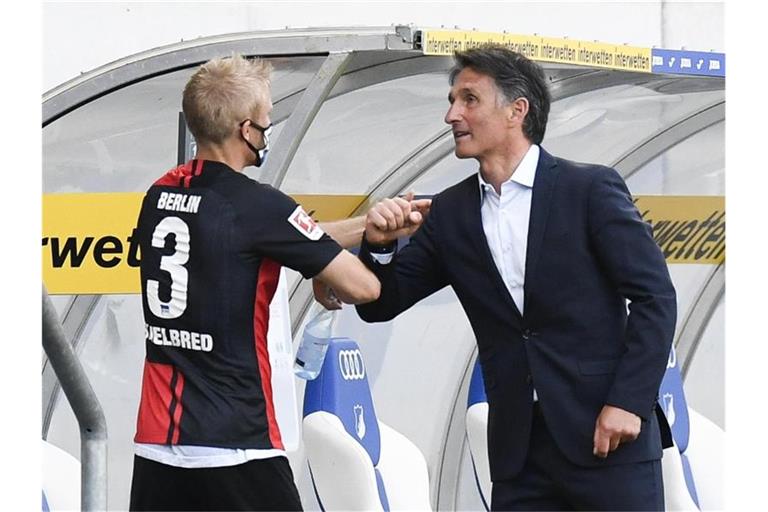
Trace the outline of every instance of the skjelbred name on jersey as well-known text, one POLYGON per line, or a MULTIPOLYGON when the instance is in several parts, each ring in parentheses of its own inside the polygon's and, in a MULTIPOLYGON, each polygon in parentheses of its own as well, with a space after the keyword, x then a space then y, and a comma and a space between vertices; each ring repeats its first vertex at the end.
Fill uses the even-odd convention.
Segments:
POLYGON ((196 351, 211 352, 213 348, 213 337, 209 334, 201 333, 149 325, 145 323, 145 339, 159 346, 169 346, 196 351))
POLYGON ((202 196, 198 195, 192 195, 166 192, 162 192, 158 199, 157 208, 163 210, 177 211, 191 213, 197 213, 198 211, 202 196))

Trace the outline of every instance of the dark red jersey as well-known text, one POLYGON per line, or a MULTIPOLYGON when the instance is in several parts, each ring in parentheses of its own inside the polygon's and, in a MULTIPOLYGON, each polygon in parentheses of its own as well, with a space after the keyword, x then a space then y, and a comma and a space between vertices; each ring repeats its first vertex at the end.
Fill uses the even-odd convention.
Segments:
POLYGON ((342 250, 291 198, 273 188, 257 182, 219 162, 193 160, 168 172, 149 189, 142 203, 137 230, 141 253, 140 269, 146 340, 146 357, 135 441, 141 443, 195 445, 232 448, 283 449, 274 411, 267 341, 270 303, 275 292, 281 264, 298 271, 307 279, 316 275, 342 250))

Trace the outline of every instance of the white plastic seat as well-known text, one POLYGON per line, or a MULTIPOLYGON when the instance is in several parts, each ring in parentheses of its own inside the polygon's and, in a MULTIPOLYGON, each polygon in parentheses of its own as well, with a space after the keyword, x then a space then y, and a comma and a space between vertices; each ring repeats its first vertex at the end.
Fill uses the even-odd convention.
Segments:
POLYGON ((318 501, 324 510, 431 510, 429 499, 429 477, 425 459, 415 444, 393 429, 377 420, 369 388, 363 360, 357 343, 347 338, 333 338, 330 343, 322 369, 317 379, 307 382, 304 401, 303 438, 312 480, 318 501))
POLYGON ((67 452, 42 439, 42 512, 52 512, 68 510, 81 510, 81 466, 79 461, 67 452))
POLYGON ((724 490, 724 454, 725 432, 716 424, 690 407, 688 408, 690 423, 690 439, 686 454, 695 478, 700 506, 701 510, 721 510, 725 509, 724 490))

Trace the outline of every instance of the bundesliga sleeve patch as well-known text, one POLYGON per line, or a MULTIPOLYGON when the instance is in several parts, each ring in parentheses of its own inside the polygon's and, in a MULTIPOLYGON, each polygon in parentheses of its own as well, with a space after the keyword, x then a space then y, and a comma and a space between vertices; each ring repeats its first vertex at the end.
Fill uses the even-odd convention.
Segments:
POLYGON ((312 240, 316 241, 320 239, 325 232, 320 227, 303 209, 300 205, 291 213, 287 221, 303 235, 312 240))

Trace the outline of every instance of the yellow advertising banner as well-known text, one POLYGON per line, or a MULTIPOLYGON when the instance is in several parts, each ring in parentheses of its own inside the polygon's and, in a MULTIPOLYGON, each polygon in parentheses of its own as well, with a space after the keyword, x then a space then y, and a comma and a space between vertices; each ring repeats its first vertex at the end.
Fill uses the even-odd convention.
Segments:
POLYGON ((643 219, 652 226, 654 238, 661 248, 668 263, 683 263, 718 264, 725 262, 725 201, 723 196, 639 196, 635 198, 635 203, 643 219))
POLYGON ((137 268, 139 261, 138 246, 132 236, 144 194, 94 193, 82 194, 52 194, 43 196, 43 235, 42 242, 43 280, 50 294, 81 294, 136 293, 140 291, 137 268))
POLYGON ((652 69, 651 49, 631 46, 541 36, 454 30, 423 30, 422 35, 422 52, 426 55, 437 55, 450 56, 456 51, 466 50, 489 43, 501 44, 536 61, 570 64, 619 70, 651 73, 652 69))
MULTIPOLYGON (((140 287, 138 272, 140 252, 133 234, 144 193, 90 193, 86 194, 51 194, 43 196, 43 229, 42 242, 43 280, 50 294, 102 294, 139 293, 140 287)), ((634 199, 642 217, 652 226, 655 239, 662 249, 668 263, 692 263, 719 264, 725 260, 725 223, 724 198, 716 196, 639 196, 634 199)), ((349 217, 366 201, 366 195, 293 195, 294 199, 317 221, 335 220, 349 217)))

